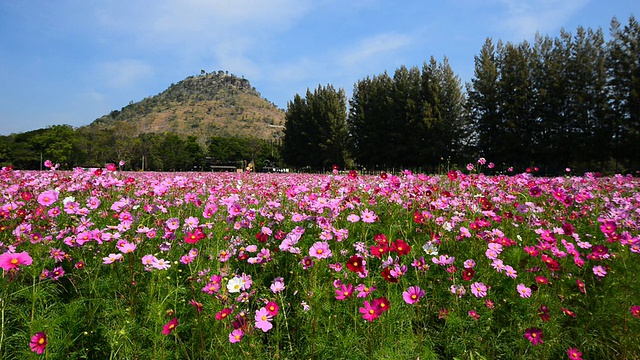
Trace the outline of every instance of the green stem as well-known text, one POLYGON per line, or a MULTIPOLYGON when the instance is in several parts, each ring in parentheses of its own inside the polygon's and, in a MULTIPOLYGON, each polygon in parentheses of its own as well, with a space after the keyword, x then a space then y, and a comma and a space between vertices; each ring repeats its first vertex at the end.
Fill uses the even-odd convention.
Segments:
POLYGON ((280 297, 280 300, 282 308, 285 324, 285 325, 287 332, 287 336, 289 344, 290 352, 293 356, 293 351, 291 337, 288 325, 288 323, 286 311, 286 305, 283 298, 282 293, 279 293, 280 297))

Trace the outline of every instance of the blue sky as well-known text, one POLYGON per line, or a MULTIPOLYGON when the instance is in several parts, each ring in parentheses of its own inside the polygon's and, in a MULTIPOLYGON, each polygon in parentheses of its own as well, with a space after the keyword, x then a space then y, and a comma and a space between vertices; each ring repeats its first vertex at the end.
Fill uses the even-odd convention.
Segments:
POLYGON ((640 18, 640 0, 449 0, 445 1, 361 0, 76 0, 0 0, 0 135, 23 132, 60 124, 82 126, 111 111, 161 92, 171 84, 204 70, 208 72, 223 70, 247 78, 264 97, 284 109, 296 93, 304 94, 307 88, 330 84, 350 94, 356 81, 385 72, 393 73, 400 66, 420 66, 433 55, 440 63, 445 55, 464 83, 473 77, 474 60, 486 38, 517 43, 533 40, 536 32, 556 38, 562 28, 573 33, 578 26, 603 29, 608 36, 609 24, 614 15, 624 26, 631 15, 640 18))

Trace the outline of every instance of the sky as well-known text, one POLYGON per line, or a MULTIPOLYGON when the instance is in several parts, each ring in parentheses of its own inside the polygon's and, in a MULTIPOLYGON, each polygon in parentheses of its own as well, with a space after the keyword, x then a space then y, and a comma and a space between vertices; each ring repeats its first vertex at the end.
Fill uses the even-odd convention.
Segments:
POLYGON ((81 127, 112 111, 154 95, 189 76, 222 70, 247 79, 267 99, 284 110, 297 93, 303 96, 307 90, 330 84, 336 89, 343 88, 349 97, 357 81, 387 72, 391 74, 401 66, 420 67, 433 56, 440 63, 446 57, 463 84, 473 78, 474 59, 487 38, 516 43, 534 40, 536 32, 558 38, 561 29, 574 33, 578 27, 602 29, 607 37, 611 20, 615 16, 624 26, 632 15, 640 19, 640 0, 457 0, 437 1, 415 0, 57 0, 0 0, 0 136, 65 124, 81 127))

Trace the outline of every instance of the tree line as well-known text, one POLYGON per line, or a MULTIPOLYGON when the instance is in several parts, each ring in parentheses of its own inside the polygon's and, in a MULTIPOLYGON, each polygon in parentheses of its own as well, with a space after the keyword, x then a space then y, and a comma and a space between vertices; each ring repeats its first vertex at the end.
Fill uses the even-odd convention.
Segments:
POLYGON ((37 170, 42 168, 43 161, 47 159, 59 164, 61 169, 71 169, 76 167, 99 168, 111 163, 125 162, 124 170, 175 171, 208 171, 218 169, 246 168, 252 162, 257 168, 267 164, 279 164, 278 144, 271 141, 254 138, 224 137, 212 137, 203 142, 199 141, 195 136, 188 136, 171 132, 163 133, 148 133, 132 136, 133 130, 124 122, 117 127, 96 129, 81 128, 75 129, 68 125, 58 125, 23 133, 0 137, 0 165, 5 166, 11 165, 15 168, 37 170))
POLYGON ((485 157, 495 163, 497 171, 535 166, 550 174, 560 174, 567 167, 580 171, 634 172, 640 170, 640 27, 633 16, 624 27, 615 18, 611 21, 610 39, 606 41, 602 30, 578 28, 574 34, 563 30, 557 38, 537 35, 533 44, 524 41, 518 44, 487 40, 474 60, 474 76, 464 90, 459 78, 451 69, 446 58, 440 64, 433 58, 421 68, 400 66, 392 76, 385 73, 356 82, 347 111, 344 91, 328 85, 306 93, 305 99, 297 94, 287 107, 282 156, 284 161, 293 165, 326 166, 332 164, 348 167, 388 168, 392 166, 419 167, 428 171, 438 170, 444 164, 461 164, 474 158, 485 157))

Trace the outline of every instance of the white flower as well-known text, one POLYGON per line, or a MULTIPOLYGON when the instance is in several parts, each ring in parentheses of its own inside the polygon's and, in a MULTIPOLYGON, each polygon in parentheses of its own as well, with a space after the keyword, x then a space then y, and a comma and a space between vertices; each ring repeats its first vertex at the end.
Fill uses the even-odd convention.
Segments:
POLYGON ((62 201, 64 205, 65 203, 65 205, 69 202, 74 202, 75 200, 76 199, 72 196, 67 196, 69 197, 65 197, 62 201))
POLYGON ((240 291, 244 284, 244 282, 242 278, 238 277, 235 277, 228 281, 227 288, 230 293, 236 293, 240 291))

